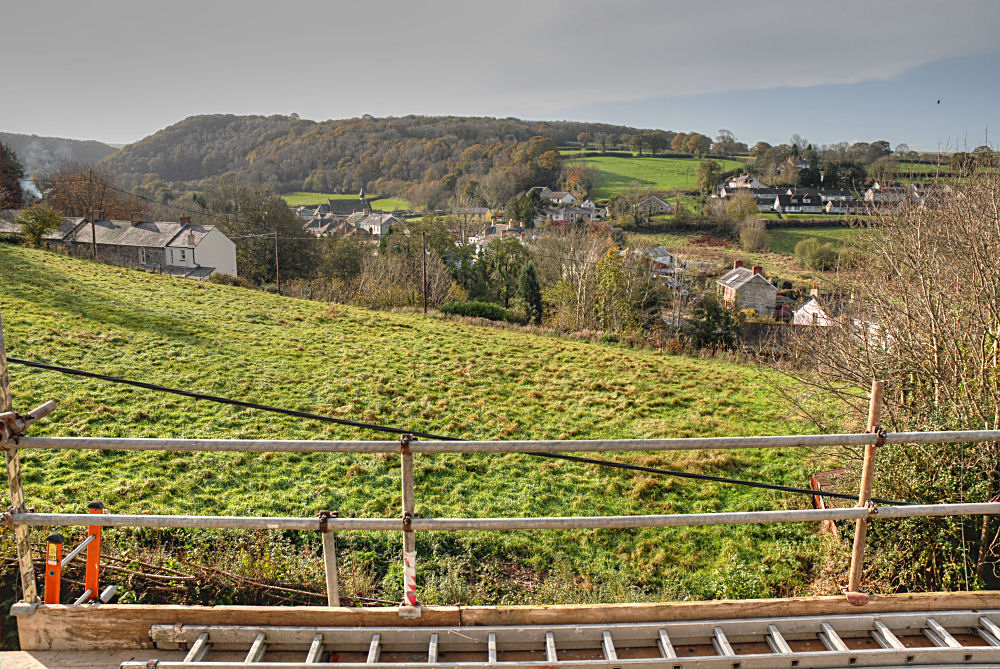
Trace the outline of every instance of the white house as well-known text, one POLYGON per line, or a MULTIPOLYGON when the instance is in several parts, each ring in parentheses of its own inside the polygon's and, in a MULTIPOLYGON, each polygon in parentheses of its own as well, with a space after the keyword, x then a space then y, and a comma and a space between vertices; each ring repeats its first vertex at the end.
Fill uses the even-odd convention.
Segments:
POLYGON ((166 247, 167 266, 192 270, 196 268, 215 268, 210 274, 218 273, 237 276, 236 253, 235 243, 214 226, 206 225, 187 225, 174 236, 166 247))
POLYGON ((565 191, 555 191, 550 193, 549 198, 551 202, 558 204, 567 204, 565 205, 573 204, 577 201, 576 197, 570 193, 565 191))
POLYGON ((763 185, 756 176, 746 173, 744 173, 732 178, 727 182, 726 186, 730 189, 762 188, 763 185))
POLYGON ((393 224, 397 224, 403 222, 399 218, 391 214, 385 213, 371 213, 357 212, 350 215, 346 220, 347 223, 376 237, 381 237, 387 234, 393 224))
POLYGON ((835 322, 831 315, 824 309, 817 296, 812 296, 798 309, 793 311, 793 324, 797 325, 820 326, 833 326, 835 322))

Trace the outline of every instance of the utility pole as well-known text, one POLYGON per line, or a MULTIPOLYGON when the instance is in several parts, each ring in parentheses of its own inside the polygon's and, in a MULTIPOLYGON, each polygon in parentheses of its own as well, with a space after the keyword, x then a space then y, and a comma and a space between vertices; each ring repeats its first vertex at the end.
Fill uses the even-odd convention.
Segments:
POLYGON ((276 285, 279 296, 281 294, 280 273, 278 253, 279 248, 278 243, 278 233, 277 228, 274 232, 274 241, 275 259, 276 281, 276 285))
POLYGON ((422 281, 423 313, 427 314, 427 285, 426 262, 426 240, 424 231, 421 233, 422 241, 422 281))
POLYGON ((96 219, 95 209, 93 201, 93 181, 92 170, 88 170, 88 203, 90 206, 90 211, 92 239, 92 260, 96 262, 97 258, 96 234, 96 230, 95 217, 96 219))

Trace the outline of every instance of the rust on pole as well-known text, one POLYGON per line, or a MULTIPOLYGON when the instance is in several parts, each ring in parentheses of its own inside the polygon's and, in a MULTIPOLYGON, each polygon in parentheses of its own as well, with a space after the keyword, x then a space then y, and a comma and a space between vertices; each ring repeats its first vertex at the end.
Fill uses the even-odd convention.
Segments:
MULTIPOLYGON (((3 446, 11 500, 11 512, 16 513, 25 513, 26 511, 19 455, 15 440, 17 435, 10 435, 9 442, 4 435, 6 431, 0 424, 0 440, 3 446)), ((36 579, 32 562, 29 526, 14 526, 17 556, 24 601, 29 603, 38 602, 36 579)), ((13 412, 13 403, 9 380, 3 331, 2 318, 0 318, 0 413, 13 412)))
MULTIPOLYGON (((872 380, 868 420, 866 432, 879 434, 879 438, 875 444, 866 445, 865 450, 859 494, 858 507, 869 506, 873 484, 875 459, 878 446, 884 443, 883 433, 880 426, 884 381, 872 380)), ((847 595, 852 604, 861 605, 868 602, 869 596, 860 592, 868 525, 868 517, 862 517, 857 520, 852 552, 847 595)))

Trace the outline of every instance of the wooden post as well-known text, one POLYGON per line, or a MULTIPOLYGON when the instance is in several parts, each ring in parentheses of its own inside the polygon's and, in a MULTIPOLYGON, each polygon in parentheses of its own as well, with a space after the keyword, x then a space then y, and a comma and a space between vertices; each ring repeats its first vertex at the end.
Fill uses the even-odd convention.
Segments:
MULTIPOLYGON (((868 522, 868 518, 861 518, 856 521, 856 528, 849 576, 848 593, 858 593, 862 577, 868 522)), ((866 507, 870 501, 873 484, 875 457, 878 445, 870 444, 865 449, 861 481, 857 506, 866 507)), ((868 423, 866 432, 873 433, 880 429, 881 410, 884 381, 873 380, 871 390, 868 423)))
POLYGON ((403 606, 417 607, 416 588, 415 563, 416 556, 414 531, 412 529, 412 520, 414 512, 414 490, 413 457, 410 450, 410 435, 403 435, 400 440, 401 460, 403 531, 404 587, 403 606))
POLYGON ((335 537, 333 532, 328 526, 328 519, 337 517, 337 512, 324 511, 319 514, 320 520, 320 530, 322 541, 325 573, 327 592, 328 606, 335 607, 340 607, 338 568, 335 537))
POLYGON ((278 254, 279 250, 278 239, 278 233, 277 228, 274 232, 274 241, 275 259, 276 281, 276 288, 279 295, 281 294, 280 271, 278 254))
POLYGON ((421 233, 422 241, 422 260, 421 264, 422 272, 422 296, 423 314, 427 314, 427 283, 426 260, 426 237, 424 232, 421 233))
MULTIPOLYGON (((24 602, 33 603, 38 601, 36 581, 31 554, 30 527, 18 524, 14 529, 18 562, 24 602)), ((18 449, 12 444, 5 444, 4 453, 10 491, 12 510, 16 513, 26 512, 18 449)), ((0 413, 13 411, 13 404, 9 381, 2 323, 2 318, 0 318, 0 413)))

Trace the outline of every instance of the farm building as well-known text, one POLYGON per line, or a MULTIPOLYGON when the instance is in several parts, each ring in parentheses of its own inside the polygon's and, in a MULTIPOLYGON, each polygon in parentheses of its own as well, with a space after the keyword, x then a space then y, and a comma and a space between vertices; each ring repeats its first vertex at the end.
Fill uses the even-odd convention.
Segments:
POLYGON ((665 214, 673 214, 675 211, 675 206, 657 196, 651 195, 641 201, 638 206, 638 210, 642 213, 650 215, 665 214))

